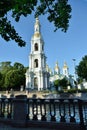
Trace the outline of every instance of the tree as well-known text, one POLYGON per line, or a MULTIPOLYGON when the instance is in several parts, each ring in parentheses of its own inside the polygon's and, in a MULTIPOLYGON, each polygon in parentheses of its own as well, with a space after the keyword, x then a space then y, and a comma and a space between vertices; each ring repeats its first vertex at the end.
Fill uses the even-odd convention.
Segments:
POLYGON ((49 22, 53 22, 53 23, 55 27, 55 31, 60 28, 62 29, 62 31, 66 32, 68 28, 69 24, 69 20, 71 17, 70 12, 71 14, 71 7, 68 3, 68 0, 0 0, 0 33, 1 37, 7 41, 14 40, 17 42, 20 47, 25 46, 25 44, 26 42, 22 40, 22 39, 18 34, 15 29, 14 26, 11 25, 11 21, 9 20, 8 19, 7 15, 9 12, 9 10, 12 14, 11 16, 16 20, 14 21, 18 22, 21 16, 27 17, 29 15, 33 13, 34 13, 35 17, 38 17, 39 15, 43 15, 47 14, 47 20, 48 18, 49 22))
POLYGON ((15 68, 13 69, 23 70, 24 68, 24 67, 21 63, 15 62, 13 67, 15 68))
POLYGON ((68 82, 66 78, 64 78, 59 81, 59 85, 64 89, 66 89, 68 84, 68 82))
POLYGON ((65 78, 61 79, 58 79, 54 81, 54 85, 56 86, 56 90, 58 90, 58 86, 63 87, 61 88, 66 89, 68 85, 68 80, 65 78))
POLYGON ((80 81, 83 79, 87 80, 87 55, 85 55, 80 62, 78 66, 76 66, 76 72, 80 81))
POLYGON ((59 85, 60 80, 58 79, 54 81, 54 85, 56 88, 57 91, 58 89, 58 88, 60 84, 59 85))
POLYGON ((0 91, 2 89, 3 83, 3 76, 1 72, 0 73, 0 91))
POLYGON ((9 89, 13 88, 14 89, 19 89, 21 85, 24 85, 25 83, 25 79, 24 75, 21 74, 19 70, 12 70, 8 71, 8 73, 6 74, 5 81, 5 87, 9 89))
POLYGON ((21 85, 25 86, 25 74, 27 67, 24 67, 21 63, 15 62, 13 66, 12 66, 10 61, 5 61, 7 62, 1 62, 0 65, 0 88, 3 89, 9 89, 13 87, 14 89, 19 88, 20 88, 21 85))
POLYGON ((9 61, 5 61, 7 62, 0 62, 0 71, 2 74, 6 74, 11 68, 12 70, 11 62, 9 61))

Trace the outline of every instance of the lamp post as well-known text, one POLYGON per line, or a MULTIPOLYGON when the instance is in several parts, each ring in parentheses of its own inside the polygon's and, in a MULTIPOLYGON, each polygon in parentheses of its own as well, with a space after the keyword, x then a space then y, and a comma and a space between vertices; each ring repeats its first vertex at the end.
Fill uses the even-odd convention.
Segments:
POLYGON ((76 69, 75 71, 76 65, 76 59, 72 59, 74 63, 74 78, 76 82, 76 69))
MULTIPOLYGON (((74 80, 75 86, 77 89, 78 87, 77 88, 77 83, 76 70, 76 59, 72 59, 74 63, 74 78, 75 82, 74 80)), ((78 91, 77 92, 78 94, 78 91)))

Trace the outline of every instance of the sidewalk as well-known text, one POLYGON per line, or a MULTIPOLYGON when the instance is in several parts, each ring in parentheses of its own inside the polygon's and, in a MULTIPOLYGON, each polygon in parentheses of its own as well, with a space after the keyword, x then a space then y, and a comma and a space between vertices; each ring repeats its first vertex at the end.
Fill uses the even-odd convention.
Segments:
POLYGON ((0 123, 0 130, 51 130, 48 128, 35 128, 29 127, 31 128, 27 127, 29 128, 20 128, 12 127, 8 125, 6 125, 2 123, 0 123))

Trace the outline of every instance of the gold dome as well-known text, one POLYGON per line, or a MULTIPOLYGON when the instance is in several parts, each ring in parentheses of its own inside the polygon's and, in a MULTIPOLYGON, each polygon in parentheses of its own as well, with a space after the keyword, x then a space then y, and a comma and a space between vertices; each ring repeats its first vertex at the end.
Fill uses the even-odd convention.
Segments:
POLYGON ((62 67, 65 68, 69 68, 66 66, 62 67))
POLYGON ((56 62, 55 69, 59 69, 58 62, 56 62))
POLYGON ((41 34, 38 32, 36 32, 33 36, 33 38, 37 38, 41 37, 41 34))
POLYGON ((57 66, 55 66, 55 69, 59 69, 59 67, 57 66))
POLYGON ((65 61, 63 68, 68 68, 67 64, 66 63, 65 61))

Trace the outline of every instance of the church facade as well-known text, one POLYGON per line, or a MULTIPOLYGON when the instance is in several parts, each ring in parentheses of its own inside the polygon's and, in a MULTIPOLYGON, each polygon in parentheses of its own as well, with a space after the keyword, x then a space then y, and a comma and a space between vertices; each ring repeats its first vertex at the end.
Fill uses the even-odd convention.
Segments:
POLYGON ((46 57, 44 51, 44 41, 41 34, 41 26, 38 18, 37 17, 35 22, 34 29, 34 34, 31 39, 31 51, 29 57, 29 68, 26 73, 26 88, 35 89, 41 91, 39 90, 47 89, 49 86, 49 72, 46 71, 46 57))
POLYGON ((58 62, 56 62, 53 70, 47 65, 47 67, 46 67, 48 72, 50 73, 50 80, 49 78, 50 82, 50 87, 54 86, 54 81, 59 79, 60 80, 64 78, 66 78, 67 82, 68 80, 69 82, 73 87, 74 85, 74 77, 73 76, 69 74, 69 69, 66 62, 64 62, 63 66, 60 70, 59 64, 58 66, 58 62))
POLYGON ((49 87, 53 86, 54 81, 58 79, 64 79, 62 78, 66 77, 66 79, 70 81, 73 86, 73 81, 74 81, 72 77, 69 76, 69 69, 65 61, 62 69, 62 73, 60 73, 60 66, 59 68, 58 63, 57 61, 54 68, 54 72, 52 71, 46 63, 46 57, 44 51, 44 42, 43 38, 41 34, 41 26, 38 18, 37 17, 35 22, 34 29, 34 33, 31 39, 31 50, 29 56, 29 68, 26 73, 26 89, 35 89, 39 91, 44 89, 51 88, 49 87))

